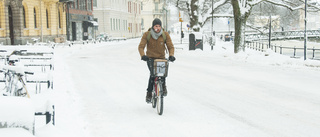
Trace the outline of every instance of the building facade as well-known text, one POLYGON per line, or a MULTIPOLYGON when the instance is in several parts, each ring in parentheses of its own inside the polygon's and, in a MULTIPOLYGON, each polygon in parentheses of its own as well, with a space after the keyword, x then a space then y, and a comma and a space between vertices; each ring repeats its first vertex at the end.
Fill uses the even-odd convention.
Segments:
POLYGON ((148 31, 148 29, 152 27, 152 22, 155 18, 159 18, 162 22, 162 27, 166 30, 170 30, 166 27, 169 26, 168 21, 171 18, 167 15, 170 15, 170 9, 167 9, 166 6, 166 1, 164 0, 147 0, 149 1, 144 1, 142 5, 142 17, 141 21, 142 27, 142 31, 144 32, 148 31))
MULTIPOLYGON (((320 28, 320 13, 319 11, 317 12, 307 12, 307 29, 310 30, 319 30, 320 28)), ((305 11, 303 10, 299 10, 299 15, 300 13, 299 20, 299 28, 297 29, 301 30, 304 30, 305 26, 305 11)))
POLYGON ((97 35, 98 34, 102 34, 107 35, 113 37, 118 37, 131 38, 140 37, 142 33, 141 30, 141 0, 94 0, 93 5, 95 18, 98 22, 99 26, 97 35))
POLYGON ((67 18, 66 16, 67 22, 67 39, 71 41, 75 41, 90 40, 95 39, 95 31, 98 26, 98 25, 95 20, 94 22, 93 11, 93 1, 91 0, 69 0, 69 2, 66 2, 67 8, 66 6, 67 18))
POLYGON ((66 13, 64 9, 64 4, 59 2, 59 0, 0 0, 0 42, 6 45, 21 45, 29 43, 32 43, 34 39, 38 39, 44 42, 54 41, 55 38, 60 37, 66 37, 66 13))

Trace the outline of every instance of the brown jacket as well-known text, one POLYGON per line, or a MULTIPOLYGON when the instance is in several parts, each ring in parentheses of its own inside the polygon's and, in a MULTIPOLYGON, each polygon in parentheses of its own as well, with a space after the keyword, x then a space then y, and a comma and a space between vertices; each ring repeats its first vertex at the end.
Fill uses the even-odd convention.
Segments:
POLYGON ((167 48, 169 52, 169 56, 174 56, 174 47, 171 39, 168 32, 164 32, 166 36, 166 42, 164 42, 162 35, 156 40, 151 37, 148 43, 147 40, 148 33, 150 33, 150 31, 148 31, 144 33, 141 39, 138 49, 141 57, 146 54, 145 53, 144 51, 146 44, 147 46, 146 56, 150 57, 148 58, 160 59, 164 59, 165 57, 165 50, 167 46, 167 48), (165 48, 165 44, 166 46, 165 48))

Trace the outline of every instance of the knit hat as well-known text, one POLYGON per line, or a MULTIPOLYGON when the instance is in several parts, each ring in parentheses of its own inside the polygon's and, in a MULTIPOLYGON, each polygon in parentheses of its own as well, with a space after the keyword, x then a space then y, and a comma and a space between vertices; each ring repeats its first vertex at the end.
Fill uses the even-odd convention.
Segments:
POLYGON ((160 19, 156 18, 155 18, 152 23, 152 29, 155 25, 159 25, 162 26, 161 21, 160 19))

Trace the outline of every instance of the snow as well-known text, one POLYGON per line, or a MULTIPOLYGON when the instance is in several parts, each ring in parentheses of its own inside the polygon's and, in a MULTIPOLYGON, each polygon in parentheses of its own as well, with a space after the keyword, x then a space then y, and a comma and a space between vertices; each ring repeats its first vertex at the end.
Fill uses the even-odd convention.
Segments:
MULTIPOLYGON (((320 81, 320 62, 313 60, 294 59, 287 56, 277 54, 270 50, 264 53, 248 49, 237 54, 233 54, 233 44, 229 42, 223 42, 217 39, 213 51, 206 42, 203 50, 188 51, 188 44, 180 44, 180 35, 173 35, 172 39, 176 46, 184 49, 176 49, 175 53, 176 61, 170 64, 167 80, 168 95, 164 100, 164 112, 162 116, 158 115, 155 109, 145 102, 145 96, 149 72, 146 63, 140 60, 137 48, 140 38, 117 42, 111 42, 83 45, 75 45, 71 47, 56 47, 54 56, 55 60, 55 69, 53 75, 55 86, 53 91, 38 95, 51 99, 50 103, 55 104, 56 114, 56 126, 36 124, 36 137, 68 137, 72 136, 83 137, 128 136, 144 137, 151 136, 222 136, 235 137, 242 136, 251 137, 288 136, 293 137, 306 136, 315 137, 320 134, 320 95, 318 85, 320 81)), ((0 136, 9 132, 0 130, 0 136)), ((22 134, 23 130, 15 131, 22 134)))
POLYGON ((3 137, 36 137, 32 135, 32 134, 25 130, 21 128, 0 128, 0 136, 3 137))
MULTIPOLYGON (((0 96, 0 106, 1 110, 0 117, 0 127, 8 127, 13 128, 22 127, 27 129, 31 133, 33 133, 34 116, 34 112, 35 110, 30 99, 26 98, 18 97, 6 97, 0 96)), ((0 129, 0 133, 1 135, 1 131, 0 129)))

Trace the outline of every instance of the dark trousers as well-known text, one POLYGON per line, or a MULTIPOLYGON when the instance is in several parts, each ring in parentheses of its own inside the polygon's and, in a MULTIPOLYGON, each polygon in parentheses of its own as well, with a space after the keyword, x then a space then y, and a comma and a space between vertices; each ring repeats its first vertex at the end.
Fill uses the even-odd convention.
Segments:
MULTIPOLYGON (((153 72, 151 70, 153 69, 154 59, 149 59, 151 60, 147 61, 147 65, 149 69, 150 73, 150 75, 148 85, 147 92, 152 92, 154 84, 155 77, 152 77, 151 73, 153 72)), ((165 83, 166 79, 164 77, 164 81, 163 85, 165 85, 165 83)))

